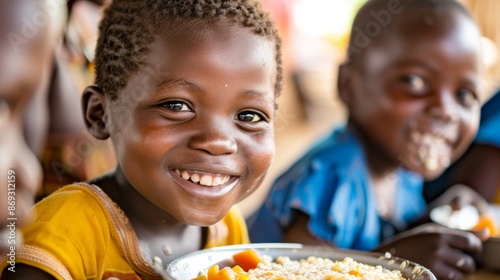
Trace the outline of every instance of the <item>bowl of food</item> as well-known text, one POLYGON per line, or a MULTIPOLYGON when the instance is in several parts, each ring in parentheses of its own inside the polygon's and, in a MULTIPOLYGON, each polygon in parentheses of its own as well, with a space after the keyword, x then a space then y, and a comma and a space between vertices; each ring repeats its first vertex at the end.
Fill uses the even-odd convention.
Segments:
POLYGON ((478 258, 479 265, 480 265, 490 270, 500 271, 500 205, 490 205, 487 212, 481 214, 477 209, 472 206, 466 206, 458 210, 452 210, 450 206, 446 205, 433 209, 430 214, 431 220, 442 225, 452 228, 470 231, 488 229, 490 233, 491 237, 483 242, 483 251, 478 258))
POLYGON ((256 244, 226 246, 203 250, 189 254, 174 261, 167 267, 166 278, 170 280, 181 279, 181 280, 200 279, 212 280, 217 279, 331 279, 343 279, 418 280, 436 280, 435 276, 426 268, 410 261, 394 257, 387 253, 382 254, 349 250, 342 250, 319 246, 307 246, 299 244, 279 243, 262 243, 256 244), (229 274, 244 275, 240 278, 230 278, 229 274))

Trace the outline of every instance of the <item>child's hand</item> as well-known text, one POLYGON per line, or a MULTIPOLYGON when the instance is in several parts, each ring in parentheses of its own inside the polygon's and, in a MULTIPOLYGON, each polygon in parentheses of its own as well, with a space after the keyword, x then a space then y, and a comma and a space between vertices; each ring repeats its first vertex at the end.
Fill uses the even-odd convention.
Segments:
POLYGON ((467 231, 457 230, 434 224, 425 224, 396 236, 395 238, 386 242, 374 251, 383 252, 389 252, 395 256, 415 262, 428 268, 435 274, 438 279, 462 279, 465 274, 471 273, 476 270, 476 265, 472 255, 479 254, 482 250, 482 239, 488 237, 480 232, 476 234, 467 231))

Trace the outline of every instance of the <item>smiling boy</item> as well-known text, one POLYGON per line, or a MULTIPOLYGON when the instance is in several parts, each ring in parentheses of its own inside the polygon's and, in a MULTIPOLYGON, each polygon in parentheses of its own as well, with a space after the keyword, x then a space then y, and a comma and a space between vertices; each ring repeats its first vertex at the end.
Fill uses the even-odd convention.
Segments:
POLYGON ((243 218, 233 206, 256 190, 266 175, 275 151, 273 129, 275 99, 281 90, 282 74, 279 36, 268 16, 256 2, 243 0, 217 1, 115 0, 107 9, 101 22, 96 54, 96 85, 86 88, 82 98, 85 123, 90 133, 98 139, 112 139, 118 164, 114 171, 89 182, 64 187, 35 206, 37 220, 25 230, 26 244, 17 255, 19 266, 15 274, 4 271, 8 279, 109 279, 161 279, 152 266, 153 257, 159 257, 165 264, 182 255, 208 247, 249 242, 243 218))

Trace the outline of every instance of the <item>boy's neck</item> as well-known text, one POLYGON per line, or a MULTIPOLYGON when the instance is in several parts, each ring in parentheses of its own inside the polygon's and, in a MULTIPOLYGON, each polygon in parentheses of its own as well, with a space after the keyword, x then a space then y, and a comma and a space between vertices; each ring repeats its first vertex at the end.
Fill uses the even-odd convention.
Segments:
POLYGON ((368 170, 373 181, 385 180, 389 176, 393 176, 396 171, 400 168, 399 162, 395 161, 388 156, 378 145, 371 140, 369 136, 364 133, 362 129, 359 129, 357 125, 354 122, 350 121, 348 123, 348 129, 353 132, 360 143, 364 151, 366 159, 368 170))
POLYGON ((389 158, 380 147, 379 147, 353 123, 349 121, 349 130, 355 134, 361 145, 365 153, 369 176, 370 184, 374 194, 377 205, 377 210, 382 219, 391 220, 394 212, 395 202, 394 202, 397 185, 396 173, 400 165, 389 158))
POLYGON ((156 229, 161 230, 162 227, 166 227, 170 228, 184 225, 169 214, 150 202, 139 193, 135 189, 126 179, 120 167, 118 167, 115 171, 98 178, 94 179, 91 183, 95 184, 101 188, 125 213, 132 224, 138 222, 143 226, 152 230, 156 229))
POLYGON ((172 216, 147 200, 130 185, 121 171, 119 166, 115 171, 93 180, 89 183, 99 186, 120 208, 124 212, 131 224, 140 242, 143 255, 148 258, 144 253, 148 251, 147 255, 152 254, 161 257, 164 263, 169 262, 178 257, 187 253, 201 249, 204 245, 206 238, 206 230, 202 232, 202 228, 195 226, 190 226, 180 222, 172 216), (157 253, 167 249, 172 252, 157 253))
POLYGON ((168 263, 179 257, 200 249, 204 246, 207 238, 207 230, 196 226, 191 226, 181 223, 169 214, 150 202, 139 193, 135 189, 125 178, 120 168, 118 166, 115 171, 93 180, 89 183, 99 186, 120 208, 125 214, 129 220, 140 242, 141 252, 145 258, 149 260, 154 256, 160 257, 164 263, 168 263))

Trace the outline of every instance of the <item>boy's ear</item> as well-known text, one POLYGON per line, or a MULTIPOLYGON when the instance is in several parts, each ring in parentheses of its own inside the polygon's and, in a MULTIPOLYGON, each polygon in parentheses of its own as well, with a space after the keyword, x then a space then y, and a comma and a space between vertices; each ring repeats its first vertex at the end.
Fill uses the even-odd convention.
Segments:
POLYGON ((82 97, 82 108, 84 120, 88 131, 95 137, 98 139, 103 140, 107 139, 110 135, 107 127, 106 126, 106 118, 107 120, 106 111, 106 97, 101 88, 94 86, 88 86, 84 91, 82 97))
POLYGON ((350 91, 351 93, 351 72, 350 65, 346 63, 344 63, 339 66, 338 72, 337 87, 337 91, 342 102, 349 108, 351 104, 350 91))

